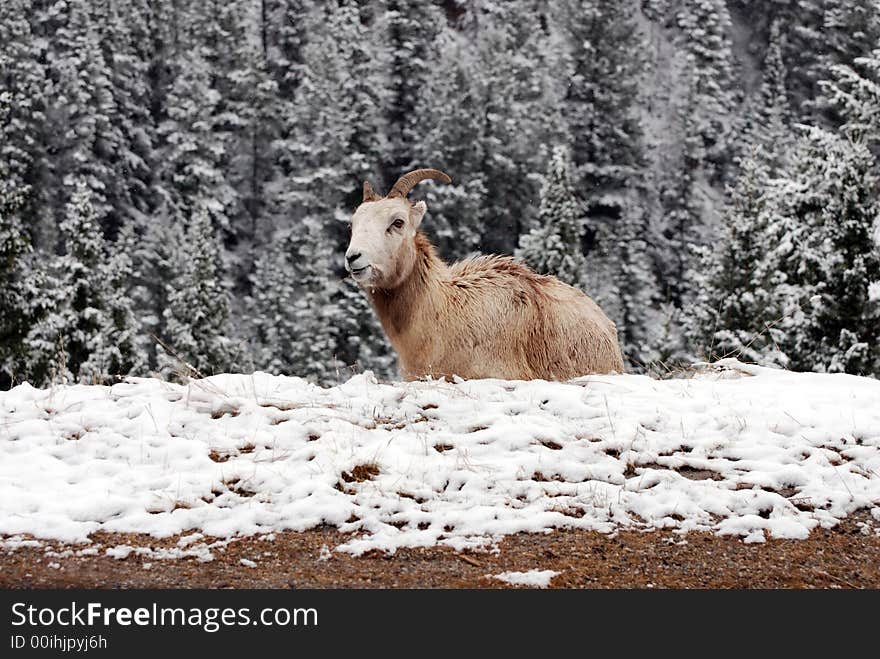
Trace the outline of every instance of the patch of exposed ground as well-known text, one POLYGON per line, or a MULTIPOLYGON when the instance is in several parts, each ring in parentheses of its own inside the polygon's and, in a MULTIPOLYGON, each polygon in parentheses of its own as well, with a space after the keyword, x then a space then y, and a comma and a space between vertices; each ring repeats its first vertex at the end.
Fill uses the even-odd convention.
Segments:
POLYGON ((717 536, 709 533, 622 532, 612 536, 582 530, 562 530, 547 534, 517 534, 503 538, 495 551, 460 553, 448 548, 402 549, 392 555, 375 551, 359 557, 331 550, 350 538, 326 526, 302 533, 277 533, 272 537, 254 537, 218 542, 203 537, 194 541, 123 534, 96 534, 91 545, 66 546, 53 543, 0 549, 0 588, 495 588, 511 586, 485 575, 537 569, 559 571, 550 584, 550 588, 880 588, 880 539, 868 516, 856 514, 831 530, 816 530, 805 540, 771 540, 758 544, 746 544, 737 538, 717 536), (172 559, 160 557, 193 549, 188 556, 172 559), (204 560, 207 551, 214 559, 204 560))

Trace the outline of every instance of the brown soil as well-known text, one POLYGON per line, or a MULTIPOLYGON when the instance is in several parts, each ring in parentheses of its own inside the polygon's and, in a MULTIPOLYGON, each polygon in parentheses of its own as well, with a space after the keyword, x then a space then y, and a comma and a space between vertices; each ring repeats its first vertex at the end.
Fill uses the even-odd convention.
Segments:
POLYGON ((332 528, 321 528, 302 533, 278 533, 273 540, 247 537, 213 549, 214 561, 200 563, 193 558, 164 560, 132 555, 120 560, 104 555, 104 549, 122 544, 156 549, 176 547, 177 538, 158 540, 149 536, 97 534, 93 539, 99 555, 57 557, 51 554, 72 548, 57 545, 0 551, 0 588, 493 588, 510 586, 485 575, 546 568, 561 572, 550 583, 554 588, 880 588, 880 539, 874 531, 865 536, 856 522, 870 520, 867 516, 853 516, 833 530, 818 530, 805 540, 769 540, 762 544, 745 544, 739 539, 702 533, 681 535, 664 532, 622 532, 614 536, 565 529, 548 534, 517 534, 500 541, 497 552, 458 552, 443 548, 399 550, 394 556, 375 552, 357 558, 339 552, 321 561, 322 547, 331 549, 348 538, 332 528), (256 563, 254 568, 241 563, 242 559, 256 563))

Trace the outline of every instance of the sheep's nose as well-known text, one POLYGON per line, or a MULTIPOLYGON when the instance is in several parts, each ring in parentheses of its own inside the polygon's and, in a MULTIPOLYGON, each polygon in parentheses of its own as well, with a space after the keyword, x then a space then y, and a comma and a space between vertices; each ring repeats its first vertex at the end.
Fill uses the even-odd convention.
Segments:
POLYGON ((351 264, 358 260, 361 256, 362 254, 359 252, 351 252, 353 253, 348 253, 346 254, 346 258, 349 264, 351 264))

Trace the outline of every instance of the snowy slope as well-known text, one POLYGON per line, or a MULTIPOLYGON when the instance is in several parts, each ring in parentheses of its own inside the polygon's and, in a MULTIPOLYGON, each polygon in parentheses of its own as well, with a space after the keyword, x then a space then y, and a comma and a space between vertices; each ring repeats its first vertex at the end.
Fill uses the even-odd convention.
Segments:
POLYGON ((743 365, 731 359, 689 378, 658 381, 642 376, 592 376, 569 383, 485 381, 378 384, 369 373, 327 390, 298 379, 262 374, 217 376, 182 386, 151 379, 135 379, 112 386, 60 386, 42 391, 25 385, 0 394, 0 534, 84 542, 93 531, 145 532, 160 535, 197 532, 217 537, 307 529, 323 523, 356 533, 341 549, 358 553, 373 548, 435 545, 474 546, 517 531, 542 531, 567 526, 610 532, 620 528, 704 529, 760 542, 766 536, 802 538, 818 525, 830 526, 856 509, 869 508, 880 527, 880 381, 843 375, 798 374, 743 365))

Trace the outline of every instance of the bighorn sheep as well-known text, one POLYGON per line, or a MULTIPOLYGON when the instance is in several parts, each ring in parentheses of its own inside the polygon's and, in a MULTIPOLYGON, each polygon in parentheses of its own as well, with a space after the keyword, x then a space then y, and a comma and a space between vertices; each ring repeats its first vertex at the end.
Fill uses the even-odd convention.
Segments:
POLYGON ((417 183, 430 178, 452 183, 449 176, 435 169, 419 169, 403 175, 384 198, 377 195, 367 181, 363 187, 363 200, 351 217, 351 239, 346 254, 346 267, 355 281, 366 291, 390 341, 399 356, 402 374, 408 379, 457 375, 464 378, 532 379, 562 380, 590 373, 623 372, 623 363, 615 326, 590 297, 553 277, 539 275, 510 257, 481 256, 447 266, 419 228, 428 208, 423 200, 413 204, 406 196, 417 183))

